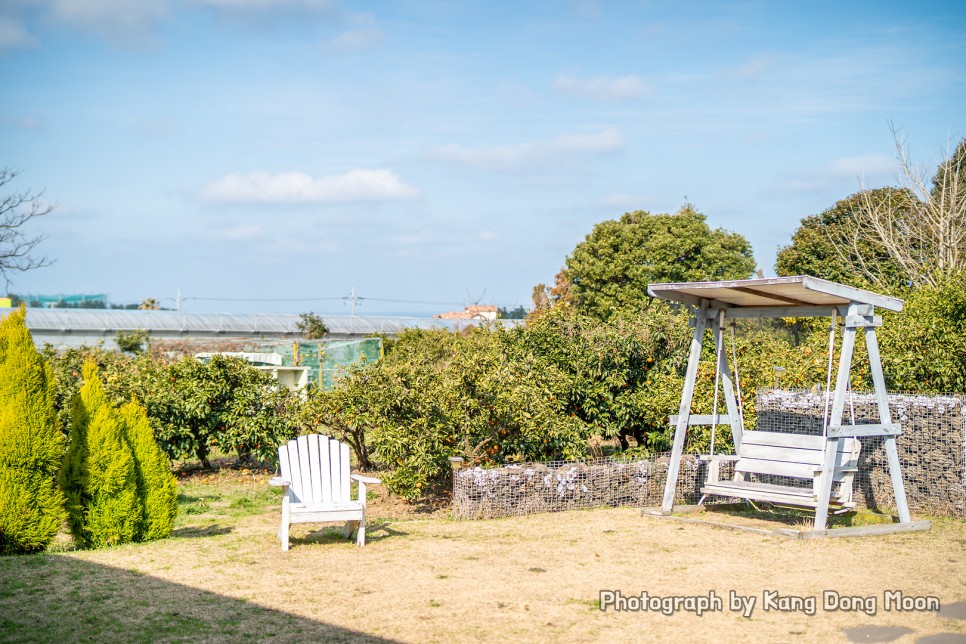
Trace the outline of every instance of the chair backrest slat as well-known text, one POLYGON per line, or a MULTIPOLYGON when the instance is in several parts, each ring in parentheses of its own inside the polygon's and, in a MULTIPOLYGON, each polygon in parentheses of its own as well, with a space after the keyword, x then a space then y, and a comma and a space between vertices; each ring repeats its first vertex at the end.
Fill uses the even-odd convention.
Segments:
POLYGON ((332 502, 332 477, 329 453, 330 445, 334 440, 324 436, 320 436, 319 452, 320 456, 320 472, 321 502, 327 504, 332 502))
POLYGON ((308 436, 299 436, 296 441, 299 459, 301 480, 301 488, 302 492, 300 496, 303 503, 313 503, 312 492, 311 470, 308 452, 308 436))
POLYGON ((340 455, 340 442, 331 439, 329 443, 330 451, 330 477, 332 492, 332 503, 341 503, 348 499, 342 496, 342 489, 339 483, 342 477, 340 455))
POLYGON ((296 503, 302 503, 304 498, 302 486, 301 470, 298 452, 297 441, 292 440, 286 446, 282 446, 287 449, 290 468, 290 475, 286 478, 290 478, 290 487, 296 503))
POLYGON ((300 436, 279 447, 279 465, 281 476, 290 482, 290 489, 293 496, 293 502, 311 505, 320 504, 346 503, 350 501, 350 451, 348 445, 322 435, 314 435, 300 436))
MULTIPOLYGON (((338 480, 341 487, 341 496, 344 502, 350 501, 350 482, 349 475, 350 471, 349 454, 349 448, 347 444, 340 444, 340 477, 338 480)), ((335 484, 335 479, 332 483, 335 484)))
POLYGON ((308 442, 308 452, 311 477, 311 503, 322 503, 322 484, 319 451, 319 436, 316 434, 311 434, 307 436, 308 442))

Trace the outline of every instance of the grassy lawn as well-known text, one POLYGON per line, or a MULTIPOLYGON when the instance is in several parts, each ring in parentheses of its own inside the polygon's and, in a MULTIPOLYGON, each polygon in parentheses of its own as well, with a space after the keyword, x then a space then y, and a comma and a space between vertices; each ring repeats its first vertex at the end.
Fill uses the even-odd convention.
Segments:
POLYGON ((803 541, 644 517, 635 508, 609 509, 476 522, 455 522, 438 506, 406 506, 377 487, 371 500, 369 544, 362 550, 340 537, 339 527, 295 526, 291 552, 282 553, 275 538, 280 500, 262 472, 223 470, 211 474, 195 472, 180 479, 181 514, 171 540, 92 551, 75 551, 66 537, 45 555, 0 558, 0 641, 413 641, 589 641, 625 639, 629 641, 877 641, 862 635, 885 633, 899 643, 947 633, 948 642, 966 640, 966 522, 939 518, 930 532, 857 539, 803 541), (631 596, 707 595, 712 590, 725 601, 723 610, 703 614, 600 611, 600 591, 610 589, 631 596), (908 596, 937 596, 942 603, 941 612, 885 610, 882 593, 896 589, 908 596), (768 610, 761 604, 766 591, 818 600, 817 612, 768 610), (822 592, 877 599, 876 611, 823 611, 822 592), (750 618, 729 609, 730 590, 757 600, 750 618))

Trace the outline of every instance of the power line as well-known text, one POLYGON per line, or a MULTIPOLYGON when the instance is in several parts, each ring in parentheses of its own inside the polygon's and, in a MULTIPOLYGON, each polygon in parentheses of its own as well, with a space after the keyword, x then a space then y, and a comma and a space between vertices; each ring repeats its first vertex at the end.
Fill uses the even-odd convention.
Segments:
MULTIPOLYGON (((341 297, 305 298, 231 298, 209 297, 183 297, 182 301, 192 300, 199 301, 217 301, 240 302, 301 302, 328 301, 341 300, 345 298, 341 297)), ((163 299, 173 299, 171 298, 160 298, 163 299)))
POLYGON ((438 305, 463 305, 463 302, 443 301, 426 301, 404 300, 395 299, 375 298, 370 297, 362 298, 358 298, 373 301, 395 303, 417 304, 438 305))

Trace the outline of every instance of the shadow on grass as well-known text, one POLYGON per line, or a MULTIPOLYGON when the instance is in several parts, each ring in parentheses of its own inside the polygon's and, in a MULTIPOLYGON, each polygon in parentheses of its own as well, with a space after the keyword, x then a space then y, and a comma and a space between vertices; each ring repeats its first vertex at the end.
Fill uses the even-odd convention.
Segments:
POLYGON ((130 642, 185 641, 267 641, 390 642, 385 639, 236 599, 129 571, 93 563, 62 554, 0 557, 0 640, 7 642, 119 641, 130 642))
MULTIPOLYGON (((756 509, 745 506, 736 508, 731 504, 707 504, 707 511, 708 515, 729 516, 734 516, 767 521, 792 527, 810 529, 814 521, 815 512, 813 509, 775 505, 761 502, 756 509)), ((828 516, 828 528, 854 527, 898 522, 898 517, 887 513, 882 513, 869 510, 854 510, 838 514, 831 512, 828 516)))
MULTIPOLYGON (((343 527, 339 526, 329 526, 314 530, 301 537, 290 536, 290 546, 302 545, 343 543, 347 541, 342 532, 343 527)), ((375 543, 391 537, 405 536, 409 533, 392 528, 390 522, 375 522, 367 524, 366 533, 366 543, 375 543)), ((355 534, 349 540, 355 540, 355 534)))
POLYGON ((232 532, 232 528, 228 526, 222 526, 215 524, 204 526, 193 526, 174 529, 171 536, 177 538, 192 538, 209 537, 227 534, 232 532))

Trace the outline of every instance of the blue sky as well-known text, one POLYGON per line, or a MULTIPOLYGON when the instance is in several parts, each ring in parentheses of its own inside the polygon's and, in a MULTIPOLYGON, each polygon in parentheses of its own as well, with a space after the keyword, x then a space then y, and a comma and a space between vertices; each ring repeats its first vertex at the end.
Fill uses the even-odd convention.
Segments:
POLYGON ((773 275, 776 249, 786 243, 802 217, 820 212, 861 187, 891 184, 895 158, 890 121, 907 137, 911 155, 931 173, 948 140, 966 136, 966 5, 960 2, 477 2, 409 1, 357 3, 328 0, 4 0, 0 5, 0 164, 24 170, 10 189, 43 188, 59 208, 37 225, 49 236, 41 248, 56 264, 14 277, 13 292, 107 292, 116 303, 155 297, 170 307, 179 288, 187 311, 348 312, 340 298, 353 289, 364 299, 358 312, 431 314, 470 303, 529 305, 533 284, 551 281, 573 248, 599 222, 636 209, 674 213, 687 198, 716 226, 739 232, 752 242, 760 268, 773 275))

